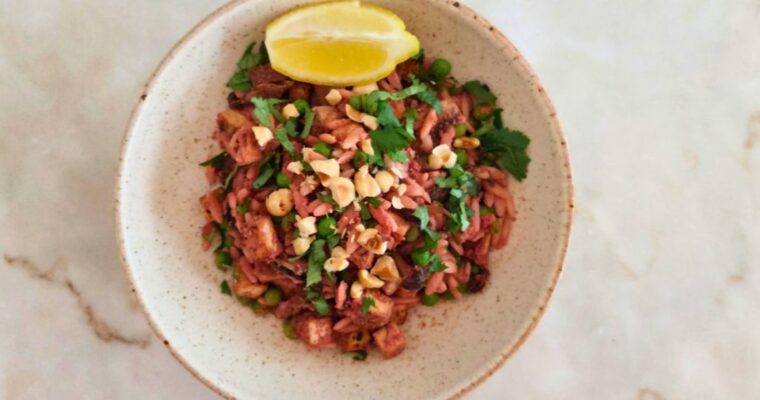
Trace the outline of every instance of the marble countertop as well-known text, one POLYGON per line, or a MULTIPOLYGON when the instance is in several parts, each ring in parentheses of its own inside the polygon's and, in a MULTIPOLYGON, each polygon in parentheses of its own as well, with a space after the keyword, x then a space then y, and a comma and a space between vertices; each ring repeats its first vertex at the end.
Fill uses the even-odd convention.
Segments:
MULTIPOLYGON (((548 312, 533 335, 507 365, 467 397, 474 399, 743 399, 760 397, 760 162, 760 1, 677 0, 666 2, 577 0, 573 1, 467 0, 511 38, 537 70, 555 103, 569 140, 576 184, 577 215, 566 269, 548 312)), ((0 2, 0 269, 0 399, 214 399, 218 398, 181 367, 152 333, 130 292, 119 262, 113 232, 113 182, 123 128, 145 80, 171 46, 200 19, 223 1, 148 1, 37 0, 0 2)))

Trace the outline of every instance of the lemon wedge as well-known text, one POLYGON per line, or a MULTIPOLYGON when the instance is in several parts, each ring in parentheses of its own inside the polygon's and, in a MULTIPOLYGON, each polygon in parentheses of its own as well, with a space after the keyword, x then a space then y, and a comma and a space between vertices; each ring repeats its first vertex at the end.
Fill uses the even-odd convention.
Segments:
POLYGON ((265 41, 272 66, 277 71, 295 80, 334 87, 362 85, 374 82, 390 74, 397 64, 418 53, 419 49, 419 40, 406 30, 405 24, 397 15, 383 8, 354 1, 342 1, 317 4, 296 9, 277 18, 267 26, 265 41))

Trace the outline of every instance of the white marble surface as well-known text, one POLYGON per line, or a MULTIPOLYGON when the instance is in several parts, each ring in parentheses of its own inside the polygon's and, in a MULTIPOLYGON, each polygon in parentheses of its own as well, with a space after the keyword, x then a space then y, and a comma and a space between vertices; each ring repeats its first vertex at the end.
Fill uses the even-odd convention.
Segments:
MULTIPOLYGON (((747 399, 760 397, 760 174, 760 7, 758 0, 593 1, 466 0, 507 34, 535 67, 552 96, 569 139, 577 189, 576 223, 565 272, 546 316, 528 342, 507 365, 467 397, 474 399, 747 399)), ((128 290, 113 235, 112 184, 123 127, 147 77, 173 43, 222 1, 6 1, 0 2, 0 254, 0 395, 4 399, 216 399, 215 395, 176 363, 151 331, 128 290)))

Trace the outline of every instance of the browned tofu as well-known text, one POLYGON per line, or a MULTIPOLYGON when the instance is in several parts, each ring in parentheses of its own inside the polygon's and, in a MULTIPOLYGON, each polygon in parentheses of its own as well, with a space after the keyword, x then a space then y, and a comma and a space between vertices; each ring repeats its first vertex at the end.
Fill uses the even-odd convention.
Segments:
POLYGON ((395 323, 391 322, 386 326, 374 332, 373 335, 374 341, 378 348, 383 354, 385 358, 391 358, 396 356, 404 350, 405 346, 405 340, 403 335, 398 327, 395 323))
POLYGON ((302 317, 296 319, 294 322, 296 332, 299 338, 305 342, 309 347, 316 348, 326 348, 335 346, 335 342, 333 336, 332 322, 330 318, 302 317))

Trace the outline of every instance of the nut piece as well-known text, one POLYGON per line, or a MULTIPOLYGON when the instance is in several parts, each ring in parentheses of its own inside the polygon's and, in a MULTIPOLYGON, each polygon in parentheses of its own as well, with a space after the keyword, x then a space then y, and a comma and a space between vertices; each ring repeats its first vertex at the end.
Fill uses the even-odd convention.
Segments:
POLYGON ((311 161, 310 164, 312 168, 315 172, 319 178, 323 186, 328 186, 330 179, 339 176, 340 172, 340 167, 338 161, 334 159, 329 159, 327 160, 319 160, 311 161))
POLYGON ((396 265, 394 259, 388 256, 380 256, 371 270, 372 274, 386 281, 395 282, 400 280, 400 275, 396 265))
POLYGON ((296 107, 293 103, 289 103, 283 108, 282 113, 283 116, 286 120, 290 118, 296 118, 300 116, 300 114, 296 107))
POLYGON ((360 119, 362 123, 363 124, 368 128, 371 130, 377 130, 378 126, 377 118, 371 115, 367 114, 362 114, 360 119))
POLYGON ((432 169, 451 168, 456 164, 457 157, 455 153, 451 151, 450 147, 446 144, 442 144, 435 147, 432 151, 428 158, 428 164, 432 169))
POLYGON ((405 194, 407 190, 407 185, 404 183, 402 183, 398 185, 397 190, 398 194, 401 196, 405 194))
POLYGON ((379 89, 377 83, 370 83, 370 84, 358 86, 354 86, 352 91, 354 95, 361 95, 368 94, 379 89))
POLYGON ((299 256, 305 253, 309 250, 311 243, 315 240, 313 236, 311 237, 299 237, 293 241, 293 248, 296 255, 299 256))
POLYGON ((269 194, 269 195, 266 199, 266 207, 269 213, 274 216, 283 216, 292 210, 294 204, 293 201, 293 197, 290 189, 279 189, 269 194))
POLYGON ((383 281, 371 274, 366 270, 358 270, 358 280, 364 288, 369 289, 380 288, 384 285, 383 281))
POLYGON ((375 197, 381 194, 381 188, 375 179, 369 174, 367 165, 363 165, 354 175, 354 182, 358 196, 361 197, 375 197))
POLYGON ((299 235, 304 238, 308 237, 317 233, 316 221, 316 217, 310 216, 302 218, 296 215, 296 226, 299 232, 299 235))
POLYGON ((460 138, 456 138, 454 141, 454 147, 464 149, 475 149, 479 147, 480 143, 479 139, 470 137, 464 137, 460 138))
POLYGON ((360 146, 362 151, 368 155, 370 156, 374 155, 374 149, 372 145, 371 139, 365 139, 360 142, 360 146))
POLYGON ((339 246, 334 247, 331 252, 331 257, 343 258, 348 259, 349 255, 346 250, 343 247, 339 246))
POLYGON ((336 89, 331 89, 325 97, 325 99, 331 106, 335 106, 337 104, 342 100, 342 96, 338 90, 336 89))
POLYGON ((301 183, 300 190, 301 188, 301 193, 305 195, 309 194, 315 190, 318 186, 319 184, 314 176, 310 175, 306 177, 306 179, 301 183))
POLYGON ((354 185, 348 178, 338 176, 330 180, 329 186, 333 199, 335 200, 339 207, 345 207, 351 204, 356 197, 354 185))
POLYGON ((334 257, 330 257, 325 261, 324 266, 324 270, 330 272, 336 272, 344 270, 349 266, 349 262, 346 258, 334 257))
POLYGON ((391 204, 394 209, 398 209, 399 210, 404 209, 404 206, 399 196, 393 196, 391 200, 391 204))
POLYGON ((358 281, 354 281, 350 288, 350 297, 353 299, 358 299, 362 296, 363 292, 363 288, 360 282, 358 281))
POLYGON ((286 167, 286 169, 296 175, 300 175, 303 171, 303 164, 299 161, 291 161, 286 167))
POLYGON ((257 141, 260 147, 264 147, 267 143, 273 139, 273 135, 272 131, 268 128, 263 126, 253 126, 252 130, 257 141))
POLYGON ((357 110, 350 105, 346 103, 345 110, 346 114, 352 121, 361 123, 362 121, 361 120, 363 113, 357 110))
POLYGON ((375 175, 375 179, 381 189, 382 193, 388 192, 392 187, 395 181, 394 177, 389 171, 381 170, 375 175))
POLYGON ((388 244, 382 238, 378 230, 374 228, 364 229, 357 237, 357 242, 364 248, 370 252, 377 255, 382 255, 386 252, 388 244))

